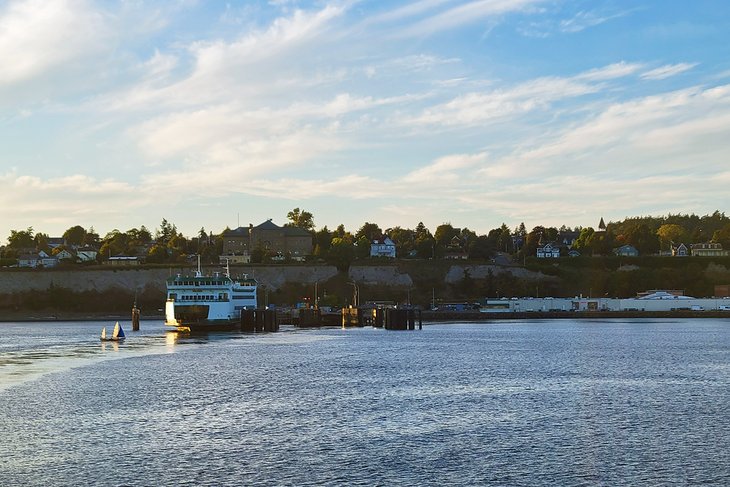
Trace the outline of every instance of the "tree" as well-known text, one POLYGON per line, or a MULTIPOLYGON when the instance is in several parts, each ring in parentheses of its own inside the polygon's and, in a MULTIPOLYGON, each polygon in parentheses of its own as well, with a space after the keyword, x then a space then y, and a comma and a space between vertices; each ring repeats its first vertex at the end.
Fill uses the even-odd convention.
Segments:
POLYGON ((546 232, 545 227, 541 226, 535 226, 531 231, 525 238, 524 244, 520 251, 522 257, 527 256, 535 256, 538 245, 542 242, 543 244, 549 241, 545 238, 546 232))
POLYGON ((582 253, 592 250, 590 245, 592 237, 595 232, 592 227, 586 227, 581 230, 579 236, 575 241, 573 245, 574 248, 582 253))
POLYGON ((625 235, 627 242, 632 245, 643 255, 654 254, 659 251, 659 240, 656 234, 651 231, 648 225, 644 223, 640 223, 633 226, 625 235))
POLYGON ((404 229, 398 226, 386 230, 386 233, 396 245, 396 254, 400 256, 407 256, 414 250, 415 246, 416 235, 414 231, 409 229, 404 229))
POLYGON ((726 249, 730 249, 730 223, 720 229, 714 232, 712 241, 719 243, 726 249))
POLYGON ((459 235, 460 231, 459 229, 455 229, 450 223, 444 223, 437 227, 434 233, 434 237, 436 241, 438 246, 443 247, 447 247, 453 238, 453 237, 459 235))
POLYGON ((163 218, 159 228, 155 234, 155 241, 159 244, 165 246, 169 243, 171 239, 177 235, 176 225, 170 223, 164 218, 163 218))
POLYGON ((367 238, 367 237, 363 235, 357 240, 356 245, 355 254, 358 259, 364 259, 370 257, 371 240, 367 238))
POLYGON ((127 254, 127 245, 129 237, 126 233, 123 233, 116 229, 114 229, 105 236, 102 240, 100 251, 104 258, 108 258, 112 256, 127 254))
POLYGON ((687 233, 683 227, 677 224, 665 224, 660 226, 656 233, 664 244, 668 246, 669 250, 671 250, 671 244, 683 242, 687 239, 687 233))
POLYGON ((332 237, 335 238, 335 237, 346 240, 350 243, 354 243, 354 239, 352 235, 349 231, 346 231, 344 224, 340 224, 333 233, 332 237))
POLYGON ((480 235, 474 240, 469 247, 469 258, 474 259, 488 259, 493 255, 494 251, 493 243, 488 236, 480 235))
POLYGON ((302 211, 297 207, 288 213, 287 217, 290 222, 284 225, 286 226, 295 227, 301 228, 308 231, 312 231, 314 227, 313 217, 312 213, 306 211, 302 211))
POLYGON ((521 250, 523 246, 526 242, 527 237, 527 233, 526 228, 523 221, 514 231, 514 247, 513 251, 517 251, 521 250))
POLYGON ((8 238, 8 247, 15 250, 18 250, 26 248, 32 248, 35 246, 34 235, 32 227, 28 227, 27 230, 19 230, 21 231, 12 230, 10 235, 8 238))
POLYGON ((38 251, 43 251, 47 253, 51 252, 49 244, 50 238, 48 234, 38 232, 34 238, 35 246, 38 251))
POLYGON ((431 237, 417 239, 415 248, 416 252, 416 256, 424 259, 435 258, 435 253, 436 241, 431 237))
POLYGON ((78 247, 82 245, 86 236, 86 231, 81 225, 76 225, 71 227, 64 232, 63 237, 65 244, 71 247, 78 247))
POLYGON ((366 222, 357 232, 354 237, 358 240, 362 237, 364 237, 370 242, 380 237, 383 233, 381 229, 377 224, 373 223, 366 222))
POLYGON ((513 243, 512 236, 510 232, 509 227, 503 222, 499 229, 499 233, 498 238, 496 244, 496 248, 500 251, 506 252, 510 252, 512 248, 513 243))
POLYGON ((354 258, 355 250, 352 242, 339 237, 334 237, 331 242, 330 248, 327 256, 327 260, 330 264, 334 265, 341 271, 346 271, 354 258))
POLYGON ((421 239, 432 238, 431 232, 427 229, 423 223, 424 222, 419 222, 415 230, 416 238, 417 240, 421 239))
POLYGON ((329 250, 331 243, 333 235, 328 229, 326 225, 324 227, 314 233, 314 255, 318 256, 322 256, 329 250))
POLYGON ((100 237, 95 231, 93 227, 90 227, 86 233, 84 238, 82 244, 94 247, 100 246, 100 237))

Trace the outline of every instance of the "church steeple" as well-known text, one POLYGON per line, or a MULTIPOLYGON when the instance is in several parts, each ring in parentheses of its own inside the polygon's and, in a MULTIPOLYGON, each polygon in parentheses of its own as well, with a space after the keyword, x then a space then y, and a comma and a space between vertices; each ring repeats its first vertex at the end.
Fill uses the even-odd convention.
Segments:
POLYGON ((606 226, 604 222, 604 219, 601 217, 598 227, 598 231, 606 231, 606 226))

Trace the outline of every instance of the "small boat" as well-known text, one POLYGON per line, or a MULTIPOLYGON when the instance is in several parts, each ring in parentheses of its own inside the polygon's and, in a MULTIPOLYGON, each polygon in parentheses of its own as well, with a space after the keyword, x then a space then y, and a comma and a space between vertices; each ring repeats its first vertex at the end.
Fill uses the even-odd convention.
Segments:
POLYGON ((103 327, 101 333, 101 341, 121 341, 125 339, 125 335, 123 330, 118 321, 114 327, 113 332, 111 337, 106 337, 106 327, 103 327))

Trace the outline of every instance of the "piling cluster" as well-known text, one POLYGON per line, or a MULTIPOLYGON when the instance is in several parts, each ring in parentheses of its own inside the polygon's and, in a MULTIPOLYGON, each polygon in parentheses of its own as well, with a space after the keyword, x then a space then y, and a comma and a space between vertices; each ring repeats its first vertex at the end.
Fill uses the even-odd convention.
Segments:
POLYGON ((353 308, 342 308, 342 327, 355 327, 370 326, 392 330, 408 330, 422 329, 422 325, 421 310, 409 307, 403 308, 375 308, 353 307, 353 308))
POLYGON ((279 324, 275 310, 265 309, 245 309, 241 311, 240 323, 241 331, 248 332, 274 332, 279 330, 279 324))

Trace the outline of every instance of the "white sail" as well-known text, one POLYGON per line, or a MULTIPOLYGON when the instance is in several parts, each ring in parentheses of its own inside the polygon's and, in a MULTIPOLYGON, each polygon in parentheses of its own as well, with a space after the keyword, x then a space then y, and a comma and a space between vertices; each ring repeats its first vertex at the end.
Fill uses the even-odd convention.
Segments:
POLYGON ((106 327, 103 327, 101 333, 101 340, 106 340, 106 327))
POLYGON ((121 327, 117 321, 116 323, 113 331, 112 338, 113 340, 117 340, 121 338, 124 338, 124 333, 121 327))

